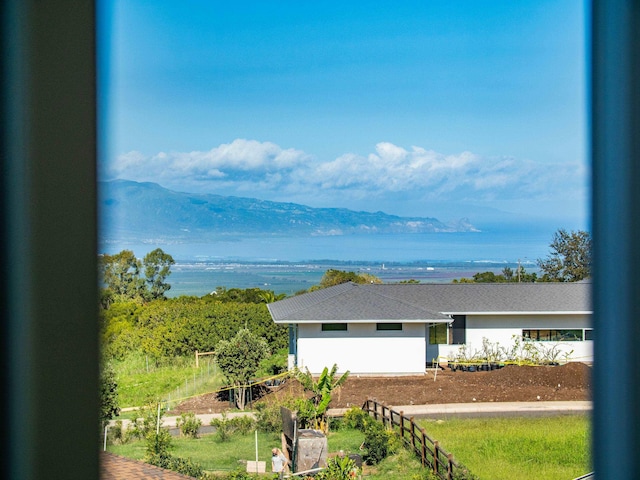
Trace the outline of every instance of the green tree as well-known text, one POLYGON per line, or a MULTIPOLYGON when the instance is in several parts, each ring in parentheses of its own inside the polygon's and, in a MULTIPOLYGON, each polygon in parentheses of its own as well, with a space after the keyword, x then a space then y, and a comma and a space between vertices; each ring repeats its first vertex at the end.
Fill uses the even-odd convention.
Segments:
POLYGON ((338 367, 335 363, 330 371, 326 366, 316 381, 308 369, 304 372, 297 370, 296 377, 304 389, 312 393, 312 396, 305 403, 299 414, 307 425, 315 429, 328 432, 328 423, 326 415, 327 410, 332 398, 332 392, 346 381, 349 375, 349 371, 344 372, 338 379, 336 376, 338 367))
POLYGON ((374 275, 366 273, 358 273, 351 271, 350 272, 333 269, 328 269, 321 279, 320 284, 313 287, 309 290, 317 290, 349 282, 360 284, 372 283, 381 284, 382 280, 374 275))
POLYGON ((264 303, 272 303, 279 300, 286 298, 286 294, 285 293, 275 294, 273 291, 269 290, 263 290, 259 295, 259 296, 264 303))
POLYGON ((537 264, 543 272, 542 281, 559 282, 573 282, 582 280, 589 277, 591 272, 591 261, 592 241, 589 233, 581 230, 577 231, 568 231, 560 228, 554 235, 550 247, 551 251, 546 259, 538 259, 537 264))
POLYGON ((119 415, 120 411, 118 399, 118 387, 114 370, 110 363, 105 363, 102 368, 100 380, 100 420, 102 429, 104 430, 104 428, 111 419, 119 415))
POLYGON ((144 268, 146 288, 145 295, 147 300, 163 299, 166 291, 170 289, 171 285, 165 282, 166 278, 171 274, 171 267, 175 262, 171 255, 167 254, 162 249, 158 248, 146 254, 143 259, 142 264, 144 268))
POLYGON ((244 289, 236 288, 227 289, 225 286, 217 286, 214 293, 205 296, 202 298, 211 301, 243 303, 252 303, 256 304, 263 303, 272 303, 272 302, 286 297, 286 294, 280 294, 276 295, 272 290, 263 290, 257 287, 244 289))
POLYGON ((250 381, 255 375, 263 358, 268 355, 268 346, 265 340, 246 329, 242 329, 230 340, 223 340, 219 341, 216 347, 216 358, 218 365, 223 373, 234 389, 235 401, 237 408, 244 410, 246 403, 246 392, 250 381))
POLYGON ((119 301, 126 299, 140 299, 144 298, 144 280, 140 278, 140 270, 142 265, 133 252, 129 250, 124 250, 114 255, 102 255, 99 259, 99 265, 105 286, 114 295, 112 300, 119 301))
POLYGON ((490 271, 480 272, 474 274, 472 278, 468 278, 454 279, 452 283, 532 283, 537 281, 537 274, 535 273, 527 274, 523 266, 518 266, 515 272, 509 267, 504 268, 501 274, 496 274, 490 271))

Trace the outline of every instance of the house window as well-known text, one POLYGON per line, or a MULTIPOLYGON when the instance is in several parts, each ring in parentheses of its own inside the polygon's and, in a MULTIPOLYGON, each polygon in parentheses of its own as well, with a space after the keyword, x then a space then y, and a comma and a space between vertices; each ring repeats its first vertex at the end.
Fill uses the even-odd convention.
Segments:
POLYGON ((577 341, 583 341, 583 330, 579 329, 569 329, 565 330, 549 329, 539 329, 537 330, 523 330, 522 334, 523 338, 538 341, 552 341, 556 342, 577 341))
POLYGON ((376 326, 376 330, 381 331, 392 331, 390 330, 400 331, 404 328, 403 327, 401 323, 377 323, 376 326))
POLYGON ((321 330, 324 331, 347 331, 347 324, 345 323, 323 323, 321 326, 321 330))
POLYGON ((429 344, 448 344, 448 332, 447 323, 437 323, 429 325, 429 344))
POLYGON ((590 340, 594 340, 593 335, 593 329, 585 329, 584 332, 584 339, 585 341, 590 340))

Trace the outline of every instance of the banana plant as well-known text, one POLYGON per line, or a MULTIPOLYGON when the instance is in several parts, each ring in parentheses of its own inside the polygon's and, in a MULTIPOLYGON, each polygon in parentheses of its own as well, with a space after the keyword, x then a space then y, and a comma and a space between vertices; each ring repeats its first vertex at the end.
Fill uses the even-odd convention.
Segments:
POLYGON ((326 414, 331 399, 331 395, 334 390, 342 385, 348 379, 349 371, 345 371, 340 377, 336 379, 338 367, 335 363, 330 371, 326 366, 316 381, 308 369, 304 372, 296 369, 296 377, 306 391, 312 392, 312 396, 306 401, 301 417, 306 418, 311 427, 326 433, 328 432, 328 425, 326 414))

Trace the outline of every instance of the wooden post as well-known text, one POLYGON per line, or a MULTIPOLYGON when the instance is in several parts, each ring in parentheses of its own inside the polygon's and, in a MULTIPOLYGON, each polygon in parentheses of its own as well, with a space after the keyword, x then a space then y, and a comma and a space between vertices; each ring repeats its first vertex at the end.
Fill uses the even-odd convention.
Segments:
POLYGON ((447 476, 448 480, 452 480, 453 478, 453 457, 452 453, 447 455, 448 461, 447 476))
POLYGON ((414 452, 417 453, 415 441, 415 426, 414 417, 410 417, 411 435, 411 441, 412 447, 414 452))
POLYGON ((433 459, 434 457, 433 466, 433 470, 436 475, 437 475, 438 471, 438 455, 439 443, 438 441, 434 441, 434 446, 433 459))
POLYGON ((422 466, 424 467, 426 464, 426 436, 425 431, 424 429, 420 429, 421 435, 421 454, 422 466))
POLYGON ((404 440, 404 418, 403 411, 401 411, 400 414, 400 421, 399 419, 400 425, 400 435, 402 440, 404 440))
POLYGON ((197 349, 195 352, 195 360, 196 368, 200 367, 199 366, 199 357, 197 349))

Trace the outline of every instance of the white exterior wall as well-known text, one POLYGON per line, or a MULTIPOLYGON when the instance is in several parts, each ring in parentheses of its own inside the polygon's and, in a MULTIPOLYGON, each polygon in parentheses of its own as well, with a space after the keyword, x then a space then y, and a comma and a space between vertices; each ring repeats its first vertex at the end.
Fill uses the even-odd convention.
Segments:
POLYGON ((308 368, 311 373, 318 374, 326 367, 330 368, 336 363, 340 372, 348 370, 353 374, 423 374, 425 370, 425 324, 403 324, 403 331, 376 331, 376 323, 352 323, 347 325, 348 331, 321 331, 321 324, 298 324, 297 365, 301 369, 308 368))
MULTIPOLYGON (((472 350, 481 350, 484 337, 494 344, 498 342, 502 347, 508 347, 514 344, 513 335, 521 337, 523 329, 543 330, 548 329, 580 329, 591 328, 590 315, 574 315, 497 315, 493 316, 485 315, 466 315, 466 346, 472 350)), ((557 344, 559 349, 563 352, 573 351, 568 359, 572 361, 593 362, 593 341, 558 342, 534 342, 546 349, 557 344)), ((438 357, 454 358, 458 352, 460 345, 428 345, 427 359, 438 357)), ((562 353, 557 360, 564 360, 562 353)))

